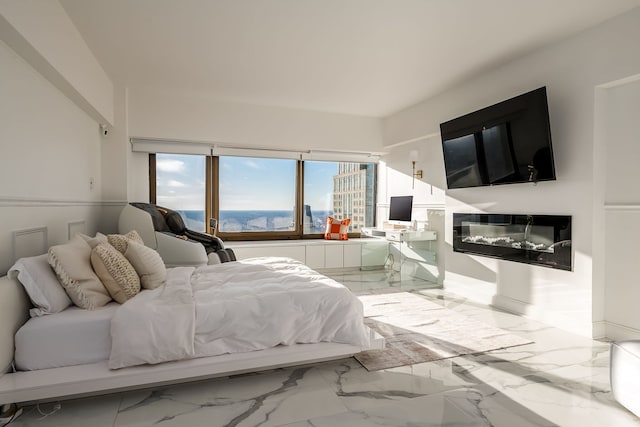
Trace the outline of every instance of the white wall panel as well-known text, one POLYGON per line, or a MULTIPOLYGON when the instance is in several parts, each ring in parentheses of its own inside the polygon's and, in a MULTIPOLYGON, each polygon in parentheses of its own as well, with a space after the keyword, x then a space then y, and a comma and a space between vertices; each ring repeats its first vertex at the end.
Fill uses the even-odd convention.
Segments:
POLYGON ((0 274, 6 272, 13 262, 12 246, 12 231, 47 226, 49 246, 67 241, 69 230, 68 222, 85 221, 87 233, 96 232, 102 211, 100 150, 102 142, 98 130, 98 124, 53 86, 11 49, 0 41, 0 67, 2 74, 0 81, 0 150, 2 154, 2 167, 0 171, 0 274), (90 187, 90 178, 94 178, 94 187, 90 187))
MULTIPOLYGON (((593 291, 593 257, 598 243, 593 240, 594 214, 594 189, 597 185, 594 178, 594 128, 595 94, 597 86, 640 73, 640 58, 637 54, 636 40, 640 39, 640 8, 635 10, 576 36, 474 77, 436 96, 388 118, 383 121, 384 145, 392 146, 426 136, 422 146, 426 149, 439 144, 439 138, 432 141, 428 135, 438 135, 440 123, 542 86, 547 87, 557 181, 536 184, 518 184, 446 191, 445 241, 445 288, 473 289, 473 294, 482 295, 491 294, 532 308, 531 313, 539 313, 547 322, 590 336, 593 322, 602 322, 602 293, 593 291), (515 265, 507 261, 496 261, 486 266, 481 258, 453 252, 451 247, 452 212, 522 213, 571 215, 573 219, 573 239, 574 265, 572 273, 530 265, 515 265)), ((425 158, 423 169, 442 169, 442 155, 425 158)))

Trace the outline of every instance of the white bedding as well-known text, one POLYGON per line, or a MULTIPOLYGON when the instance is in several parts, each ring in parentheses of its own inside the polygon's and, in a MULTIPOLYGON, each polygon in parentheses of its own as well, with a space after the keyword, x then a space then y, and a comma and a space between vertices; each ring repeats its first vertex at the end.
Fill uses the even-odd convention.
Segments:
POLYGON ((107 360, 111 350, 110 327, 111 319, 120 305, 114 302, 95 310, 86 310, 76 307, 70 307, 63 311, 58 313, 32 318, 19 329, 15 336, 15 359, 17 370, 34 370, 86 364, 107 360))
POLYGON ((369 345, 369 336, 363 322, 362 304, 346 287, 310 269, 300 262, 287 258, 255 258, 249 260, 198 267, 179 267, 168 270, 167 284, 161 288, 142 292, 119 308, 111 321, 112 348, 108 366, 112 369, 147 363, 153 364, 174 360, 264 349, 282 344, 311 343, 327 341, 352 344, 364 347, 369 345))

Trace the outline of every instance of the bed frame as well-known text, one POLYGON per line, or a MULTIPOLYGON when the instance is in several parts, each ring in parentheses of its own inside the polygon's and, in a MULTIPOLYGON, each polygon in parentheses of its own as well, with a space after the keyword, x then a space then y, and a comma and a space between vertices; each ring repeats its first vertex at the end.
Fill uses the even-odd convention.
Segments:
MULTIPOLYGON (((6 373, 0 377, 0 404, 69 399, 77 397, 104 394, 126 390, 152 387, 258 371, 349 357, 363 350, 384 348, 384 338, 371 331, 371 348, 365 348, 348 344, 330 343, 302 344, 283 346, 257 351, 162 363, 157 365, 143 365, 114 370, 109 369, 106 361, 91 364, 11 373, 6 373)), ((0 276, 0 364, 0 368, 8 367, 0 373, 9 370, 13 359, 15 333, 29 318, 30 303, 19 281, 0 276)))

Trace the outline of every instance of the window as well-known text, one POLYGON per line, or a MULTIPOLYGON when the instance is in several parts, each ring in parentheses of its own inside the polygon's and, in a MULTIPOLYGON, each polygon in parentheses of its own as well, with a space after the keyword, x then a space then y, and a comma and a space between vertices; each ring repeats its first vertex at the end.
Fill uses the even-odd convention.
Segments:
POLYGON ((208 217, 218 218, 218 234, 225 240, 248 240, 313 237, 319 237, 324 234, 327 215, 340 219, 351 218, 349 233, 358 233, 362 227, 374 226, 375 220, 376 165, 372 163, 317 161, 274 158, 164 154, 150 154, 150 201, 180 212, 188 228, 212 232, 208 227, 208 217))
POLYGON ((179 212, 188 228, 198 231, 206 231, 205 217, 206 205, 205 170, 206 156, 197 155, 163 154, 158 153, 156 157, 155 167, 156 173, 156 204, 175 210, 179 212))
POLYGON ((326 228, 326 220, 327 216, 333 216, 339 214, 339 205, 340 201, 334 201, 333 195, 336 191, 334 183, 334 177, 338 172, 338 167, 336 162, 328 162, 306 161, 304 164, 304 215, 302 219, 304 234, 315 234, 324 233, 326 228))
POLYGON ((296 209, 297 160, 280 159, 237 157, 219 157, 219 212, 218 216, 220 233, 237 232, 247 233, 264 232, 296 232, 296 227, 295 215, 296 209))
POLYGON ((304 161, 304 197, 305 215, 303 219, 304 234, 324 233, 327 216, 334 216, 340 219, 351 218, 349 232, 357 232, 364 227, 370 227, 374 225, 375 171, 375 164, 347 162, 304 161), (360 208, 364 202, 365 208, 360 208))

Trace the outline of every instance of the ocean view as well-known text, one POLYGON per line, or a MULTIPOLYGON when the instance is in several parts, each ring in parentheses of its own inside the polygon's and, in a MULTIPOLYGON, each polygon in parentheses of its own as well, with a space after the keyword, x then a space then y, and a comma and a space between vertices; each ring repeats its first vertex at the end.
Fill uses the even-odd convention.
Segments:
MULTIPOLYGON (((263 231, 292 231, 294 223, 294 215, 292 210, 261 210, 257 211, 237 210, 229 210, 225 211, 220 211, 220 216, 218 219, 218 230, 224 232, 263 231)), ((334 213, 331 211, 310 211, 311 215, 311 220, 305 217, 305 233, 325 233, 326 217, 334 213), (307 229, 306 225, 311 225, 307 229)), ((201 210, 178 210, 184 220, 186 226, 191 229, 200 231, 205 229, 205 212, 201 210)))

